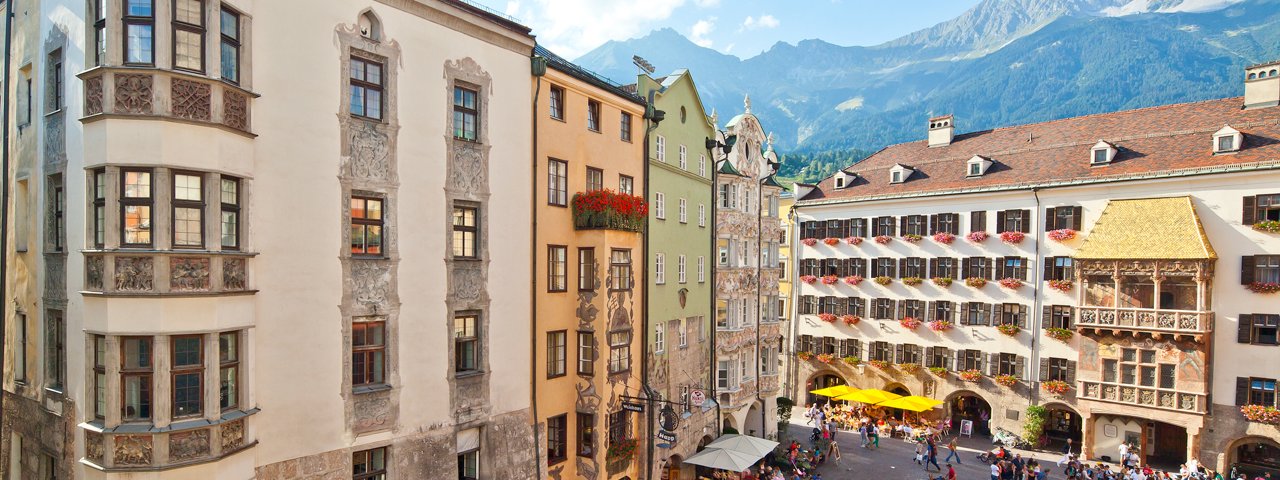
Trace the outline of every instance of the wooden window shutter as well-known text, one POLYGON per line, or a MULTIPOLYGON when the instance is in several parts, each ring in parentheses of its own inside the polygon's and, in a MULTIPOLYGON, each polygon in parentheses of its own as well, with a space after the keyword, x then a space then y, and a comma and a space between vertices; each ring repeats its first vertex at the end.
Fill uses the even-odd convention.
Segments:
POLYGON ((903 215, 905 216, 899 217, 899 226, 900 224, 899 230, 900 234, 905 235, 907 232, 908 219, 910 216, 903 215))
POLYGON ((1067 377, 1065 381, 1070 385, 1074 386, 1075 382, 1076 370, 1076 361, 1067 360, 1067 377))
POLYGON ((1045 211, 1045 230, 1048 231, 1054 230, 1060 227, 1056 227, 1056 209, 1053 207, 1048 207, 1045 211))
POLYGON ((894 363, 904 363, 905 357, 905 344, 897 344, 895 346, 894 363))
POLYGON ((1250 392, 1249 377, 1237 377, 1236 382, 1236 396, 1235 403, 1237 406, 1241 406, 1249 404, 1249 394, 1250 392))
POLYGON ((1042 321, 1041 319, 1042 328, 1050 328, 1052 319, 1053 311, 1053 306, 1049 305, 1044 305, 1042 311, 1042 321))
POLYGON ((932 364, 933 360, 933 354, 935 347, 928 346, 924 348, 924 363, 926 367, 931 367, 936 366, 932 364))
POLYGON ((983 318, 987 325, 997 325, 1002 321, 1003 315, 1003 304, 988 304, 990 315, 984 313, 983 318))
POLYGON ((964 356, 965 350, 956 350, 953 355, 954 359, 953 366, 954 364, 954 369, 958 371, 964 367, 964 356))
POLYGON ((938 233, 939 214, 934 214, 929 216, 929 234, 934 234, 938 233))
POLYGON ((992 376, 998 375, 999 369, 1000 353, 989 353, 987 357, 985 366, 987 375, 992 376))
MULTIPOLYGON (((962 274, 965 276, 968 276, 970 271, 971 265, 971 258, 967 257, 962 258, 960 263, 961 265, 962 274)), ((959 276, 957 276, 956 280, 960 280, 959 276)))
POLYGON ((810 238, 809 234, 811 230, 810 229, 810 222, 802 221, 800 224, 800 229, 801 239, 810 238))
MULTIPOLYGON (((1072 217, 1072 224, 1070 228, 1078 232, 1082 229, 1082 206, 1075 206, 1070 208, 1074 209, 1073 210, 1072 217)), ((1063 228, 1061 225, 1059 228, 1063 228)))
POLYGON ((1243 199, 1242 224, 1245 225, 1253 225, 1257 220, 1256 196, 1245 196, 1243 199))
POLYGON ((835 305, 836 311, 832 313, 834 313, 837 315, 844 315, 846 311, 847 305, 847 298, 839 297, 835 297, 835 305))
POLYGON ((1050 280, 1055 279, 1053 276, 1053 266, 1055 265, 1057 257, 1046 257, 1044 262, 1043 269, 1043 278, 1046 280, 1050 280))
POLYGON ((1019 305, 1018 308, 1017 323, 1020 328, 1024 330, 1028 328, 1028 307, 1025 305, 1019 305))
POLYGON ((1255 279, 1255 271, 1256 267, 1255 258, 1252 256, 1241 256, 1241 285, 1248 285, 1254 283, 1255 279))
POLYGON ((1039 371, 1038 381, 1044 382, 1049 380, 1049 369, 1052 359, 1048 358, 1042 358, 1041 361, 1039 371))
POLYGON ((925 321, 930 321, 934 320, 936 301, 926 301, 926 310, 923 316, 925 321))
POLYGON ((898 271, 895 273, 905 276, 907 272, 906 271, 906 258, 899 258, 897 264, 898 271))
POLYGON ((996 217, 996 221, 997 225, 995 229, 995 233, 1001 233, 1005 230, 1006 226, 1006 211, 998 211, 996 217))
POLYGON ((859 266, 859 270, 858 274, 864 277, 870 277, 870 269, 868 260, 864 258, 858 258, 857 261, 859 266))
POLYGON ((1026 361, 1026 356, 1017 356, 1015 361, 1014 376, 1019 379, 1026 380, 1028 379, 1027 374, 1025 367, 1026 361))
POLYGON ((862 237, 866 237, 869 232, 868 229, 868 218, 860 218, 856 219, 860 224, 860 231, 858 236, 862 237))
POLYGON ((1025 257, 1020 257, 1023 266, 1018 270, 1018 279, 1025 281, 1029 280, 1030 271, 1033 267, 1033 261, 1025 257))
POLYGON ((998 256, 997 258, 993 258, 987 259, 983 274, 983 278, 988 279, 995 279, 993 276, 993 264, 998 260, 998 256))
POLYGON ((939 277, 938 270, 938 258, 931 258, 927 259, 927 263, 928 267, 927 272, 927 276, 930 278, 939 277))
POLYGON ((951 358, 952 352, 948 348, 944 347, 936 347, 942 350, 940 356, 943 363, 939 366, 950 370, 951 368, 952 356, 951 358))
POLYGON ((1248 314, 1240 314, 1238 320, 1238 337, 1237 339, 1238 343, 1242 343, 1246 344, 1251 343, 1252 337, 1252 315, 1248 314))
POLYGON ((986 220, 986 211, 971 211, 970 232, 987 231, 986 220))
POLYGON ((1021 233, 1030 233, 1031 221, 1032 221, 1031 210, 1021 210, 1022 221, 1021 224, 1021 233))

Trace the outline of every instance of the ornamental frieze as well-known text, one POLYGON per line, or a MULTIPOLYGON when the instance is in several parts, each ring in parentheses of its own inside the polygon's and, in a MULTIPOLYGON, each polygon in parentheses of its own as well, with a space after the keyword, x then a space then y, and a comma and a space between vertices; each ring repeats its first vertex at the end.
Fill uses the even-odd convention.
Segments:
POLYGON ((390 159, 390 138, 388 134, 381 131, 373 122, 355 121, 350 123, 349 142, 350 157, 346 168, 353 178, 383 181, 390 180, 392 176, 392 171, 390 159))
POLYGON ((246 289, 246 263, 245 259, 239 258, 228 258, 223 260, 223 289, 230 291, 238 291, 246 289))
POLYGON ((211 116, 211 85, 178 78, 172 78, 171 83, 171 103, 172 113, 175 117, 203 121, 208 121, 211 116))
POLYGON ((210 455, 210 429, 200 429, 183 432, 169 434, 169 453, 171 461, 183 461, 195 459, 210 455))
POLYGON ((85 104, 85 115, 93 115, 103 113, 103 76, 99 75, 85 80, 85 93, 86 97, 85 104))
POLYGON ((208 291, 210 287, 210 258, 197 258, 175 257, 170 259, 170 290, 177 292, 208 291))
POLYGON ((240 419, 230 422, 226 422, 220 425, 220 442, 222 451, 225 452, 238 448, 244 444, 244 420, 240 419))
POLYGON ((153 79, 151 75, 141 74, 126 74, 118 73, 114 75, 115 81, 115 113, 138 114, 148 115, 153 113, 153 79))
POLYGON ((115 257, 115 289, 119 291, 134 292, 148 292, 154 290, 154 263, 152 257, 115 257))
POLYGON ((115 444, 113 463, 117 466, 148 466, 152 464, 153 458, 152 435, 118 435, 113 437, 115 444))

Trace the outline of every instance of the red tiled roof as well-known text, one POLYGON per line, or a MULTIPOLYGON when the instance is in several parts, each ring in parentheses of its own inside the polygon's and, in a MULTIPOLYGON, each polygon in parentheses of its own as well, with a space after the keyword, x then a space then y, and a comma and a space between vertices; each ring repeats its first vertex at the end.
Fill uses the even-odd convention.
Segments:
POLYGON ((833 178, 826 178, 800 201, 837 201, 983 190, 1075 182, 1101 181, 1197 169, 1261 163, 1280 163, 1280 107, 1242 110, 1243 97, 1170 105, 1072 118, 957 135, 949 146, 929 148, 927 140, 892 145, 843 170, 861 177, 848 188, 835 190, 833 178), (1212 135, 1226 123, 1245 135, 1240 152, 1214 155, 1212 135), (1104 166, 1090 166, 1090 149, 1102 139, 1120 150, 1111 164, 1104 166), (978 154, 995 162, 982 177, 966 178, 966 161, 978 154), (917 169, 905 183, 889 184, 889 169, 901 163, 917 169))

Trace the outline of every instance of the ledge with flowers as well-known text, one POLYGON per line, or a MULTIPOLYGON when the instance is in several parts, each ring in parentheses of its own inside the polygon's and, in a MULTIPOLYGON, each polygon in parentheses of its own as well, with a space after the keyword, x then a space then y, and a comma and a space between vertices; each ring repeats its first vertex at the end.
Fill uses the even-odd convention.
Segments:
POLYGON ((602 229, 636 232, 642 232, 647 218, 648 206, 643 197, 616 192, 606 189, 576 193, 572 198, 572 212, 575 230, 602 229))
POLYGON ((1248 420, 1252 422, 1274 425, 1280 425, 1280 410, 1273 406, 1253 405, 1245 405, 1239 408, 1242 415, 1248 420))

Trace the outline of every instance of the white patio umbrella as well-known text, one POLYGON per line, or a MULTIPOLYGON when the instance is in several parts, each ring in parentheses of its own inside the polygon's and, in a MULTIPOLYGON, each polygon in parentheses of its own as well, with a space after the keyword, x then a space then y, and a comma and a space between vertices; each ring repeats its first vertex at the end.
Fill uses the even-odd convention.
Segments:
POLYGON ((681 463, 696 465, 734 472, 742 472, 752 467, 759 458, 742 452, 717 448, 707 448, 687 458, 681 463))
POLYGON ((777 447, 778 443, 773 441, 747 435, 733 434, 728 434, 720 437, 707 445, 707 448, 718 448, 731 450, 762 458, 777 447))

